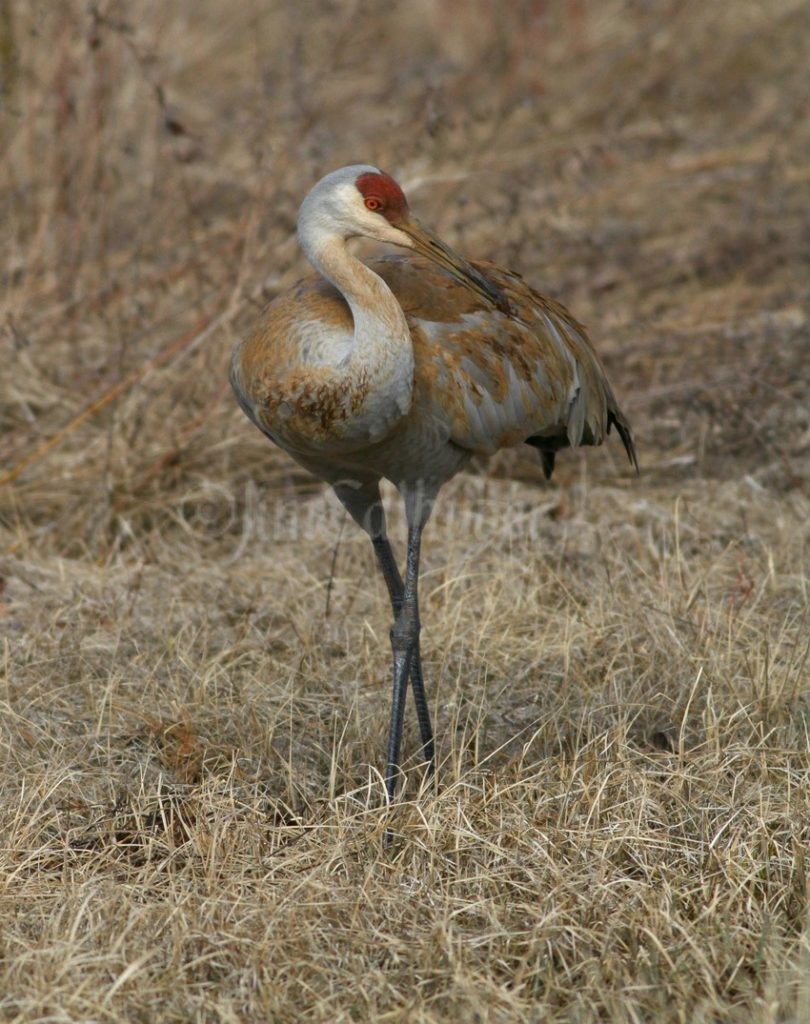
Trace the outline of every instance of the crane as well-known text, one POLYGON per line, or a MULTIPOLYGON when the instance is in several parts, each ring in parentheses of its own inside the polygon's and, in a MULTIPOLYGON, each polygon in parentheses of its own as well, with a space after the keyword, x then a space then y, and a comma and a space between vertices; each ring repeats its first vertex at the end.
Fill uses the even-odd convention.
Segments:
POLYGON ((407 685, 411 682, 425 763, 434 771, 434 739, 421 664, 418 583, 421 537, 440 488, 474 456, 525 443, 538 450, 546 478, 551 476, 558 451, 569 446, 598 445, 615 425, 631 463, 638 469, 633 436, 585 330, 562 305, 533 291, 518 275, 488 262, 468 262, 413 217, 402 189, 392 177, 373 165, 347 165, 323 177, 304 198, 298 217, 298 240, 315 273, 272 300, 251 334, 234 348, 229 377, 240 405, 252 422, 303 467, 331 485, 347 512, 369 536, 392 604, 393 690, 385 776, 387 799, 392 802, 397 787, 407 685), (389 542, 379 486, 382 478, 393 482, 404 501, 408 531, 404 580, 389 542), (363 262, 349 252, 347 242, 358 235, 392 244, 405 252, 363 262))

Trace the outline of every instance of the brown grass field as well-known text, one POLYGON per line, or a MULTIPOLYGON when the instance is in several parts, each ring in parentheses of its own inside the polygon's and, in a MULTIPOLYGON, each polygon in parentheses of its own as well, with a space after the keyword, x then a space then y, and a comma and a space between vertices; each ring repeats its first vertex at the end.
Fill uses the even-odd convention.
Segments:
MULTIPOLYGON (((690 1024, 810 1022, 810 583, 810 5, 804 0, 685 2, 681 0, 414 0, 408 1, 0 0, 0 209, 2 297, 0 316, 0 1020, 11 1022, 652 1022, 690 1024), (441 760, 436 786, 422 782, 409 710, 405 797, 386 813, 380 780, 389 708, 389 608, 369 544, 327 492, 260 436, 235 405, 225 377, 230 350, 265 302, 305 270, 293 232, 299 200, 323 172, 353 161, 381 164, 403 183, 416 213, 468 256, 497 259, 570 307, 589 327, 636 433, 643 472, 632 475, 616 438, 602 449, 564 453, 549 485, 533 452, 508 452, 453 481, 426 533, 422 576, 423 650, 441 760)), ((403 552, 403 519, 389 490, 396 543, 403 552)))

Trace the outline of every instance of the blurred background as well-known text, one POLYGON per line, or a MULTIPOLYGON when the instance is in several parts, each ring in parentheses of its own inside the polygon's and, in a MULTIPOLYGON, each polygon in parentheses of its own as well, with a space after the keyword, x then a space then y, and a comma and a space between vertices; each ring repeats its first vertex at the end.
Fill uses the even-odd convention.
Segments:
MULTIPOLYGON (((787 490, 806 483, 810 439, 807 317, 810 274, 810 7, 802 1, 704 3, 679 0, 512 0, 412 0, 400 3, 189 0, 122 2, 3 0, 0 10, 0 230, 2 238, 0 465, 15 489, 1 492, 5 524, 47 544, 104 554, 165 515, 169 504, 216 478, 235 496, 251 476, 284 488, 304 485, 304 477, 244 425, 224 382, 230 347, 267 300, 305 270, 294 236, 297 206, 320 175, 347 162, 377 163, 401 181, 417 214, 467 255, 501 262, 565 303, 587 324, 637 432, 646 481, 748 474, 761 484, 787 490)), ((498 459, 492 470, 540 480, 531 453, 498 459)), ((595 474, 616 474, 619 461, 589 460, 595 474)), ((562 463, 562 475, 578 472, 576 456, 562 463)))

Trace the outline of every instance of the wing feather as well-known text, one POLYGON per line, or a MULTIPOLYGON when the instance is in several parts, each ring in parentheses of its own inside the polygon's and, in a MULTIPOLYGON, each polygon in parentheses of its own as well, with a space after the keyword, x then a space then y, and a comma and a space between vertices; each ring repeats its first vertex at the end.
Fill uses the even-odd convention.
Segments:
POLYGON ((402 305, 411 328, 416 366, 414 401, 424 411, 442 422, 452 442, 465 449, 487 454, 505 446, 528 442, 540 448, 547 474, 553 469, 554 455, 561 447, 601 444, 612 424, 616 425, 631 461, 637 466, 631 431, 617 405, 602 366, 581 324, 560 304, 535 292, 518 276, 486 262, 472 264, 504 291, 511 307, 511 316, 498 311, 429 261, 411 255, 386 257, 372 262, 373 269, 383 277, 402 305))

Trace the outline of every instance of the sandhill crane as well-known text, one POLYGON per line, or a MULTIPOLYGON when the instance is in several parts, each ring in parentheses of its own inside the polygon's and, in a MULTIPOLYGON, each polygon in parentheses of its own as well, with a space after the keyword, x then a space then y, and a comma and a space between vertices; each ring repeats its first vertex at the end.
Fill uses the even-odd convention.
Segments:
POLYGON ((468 263, 411 216, 404 193, 392 177, 372 165, 350 165, 327 175, 305 197, 298 215, 298 239, 316 273, 271 301, 251 336, 234 348, 230 379, 241 407, 259 429, 309 471, 329 483, 351 516, 369 534, 392 604, 393 693, 385 781, 389 803, 398 783, 406 685, 411 679, 425 762, 433 770, 434 742, 421 665, 417 587, 421 536, 439 489, 477 453, 490 454, 502 447, 526 443, 539 450, 546 477, 550 477, 559 448, 599 444, 615 424, 631 462, 638 468, 632 434, 583 327, 561 305, 536 293, 517 275, 487 262, 468 263), (408 529, 404 584, 388 541, 379 487, 382 477, 394 483, 404 500, 408 529), (347 240, 361 235, 408 250, 407 255, 387 256, 363 263, 348 252, 347 240))

